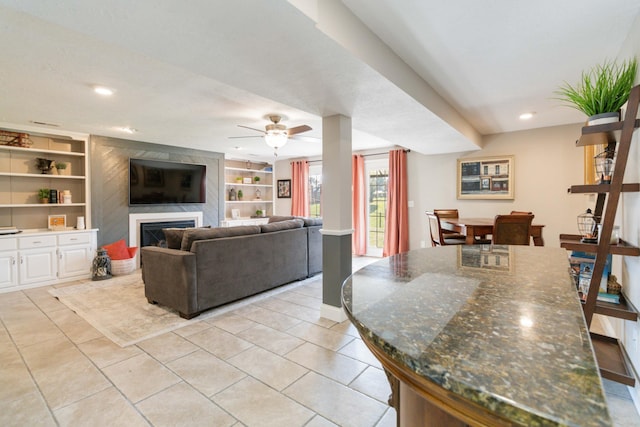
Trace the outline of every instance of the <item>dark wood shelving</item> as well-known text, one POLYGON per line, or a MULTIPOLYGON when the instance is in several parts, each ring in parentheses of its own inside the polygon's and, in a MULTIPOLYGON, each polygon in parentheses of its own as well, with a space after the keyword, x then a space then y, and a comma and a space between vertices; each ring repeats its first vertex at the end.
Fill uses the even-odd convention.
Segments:
MULTIPOLYGON (((569 189, 569 193, 575 194, 579 194, 608 193, 611 187, 610 184, 593 184, 591 185, 572 185, 569 189)), ((640 183, 630 183, 628 184, 623 184, 621 192, 640 192, 640 183)))
POLYGON ((634 305, 629 302, 624 295, 621 295, 620 304, 610 303, 596 300, 596 304, 595 313, 631 321, 638 321, 638 312, 634 305))
MULTIPOLYGON (((582 146, 601 144, 606 145, 608 150, 616 150, 614 173, 610 184, 590 185, 576 185, 569 188, 569 193, 594 193, 598 195, 593 215, 601 225, 599 243, 582 243, 578 235, 560 234, 560 246, 564 249, 595 254, 588 292, 582 306, 587 326, 590 328, 594 313, 627 320, 638 321, 638 312, 631 302, 622 296, 620 304, 607 303, 597 300, 601 280, 603 276, 607 257, 611 254, 627 256, 640 256, 640 249, 621 239, 617 245, 610 243, 621 192, 640 192, 640 184, 636 183, 623 184, 623 179, 634 131, 640 127, 640 121, 637 117, 640 103, 640 86, 634 86, 630 94, 624 119, 617 122, 583 127, 581 136, 575 145, 582 146)), ((631 386, 635 385, 634 370, 620 340, 591 332, 591 339, 602 377, 631 386)), ((636 285, 627 283, 627 286, 636 285)))
MULTIPOLYGON (((624 121, 618 121, 618 122, 589 126, 584 126, 582 129, 582 135, 576 142, 576 146, 605 145, 614 142, 618 139, 617 134, 623 128, 624 121)), ((635 119, 634 128, 640 127, 640 119, 635 119)))
POLYGON ((635 384, 635 378, 631 368, 631 363, 625 350, 620 340, 591 332, 590 335, 602 377, 614 381, 633 387, 635 384))
MULTIPOLYGON (((595 243, 584 243, 580 242, 580 235, 574 235, 560 234, 560 246, 568 250, 574 250, 589 253, 597 253, 599 244, 595 243)), ((617 255, 636 256, 640 256, 640 248, 634 246, 623 240, 622 240, 616 245, 612 243, 609 247, 609 253, 617 255)))

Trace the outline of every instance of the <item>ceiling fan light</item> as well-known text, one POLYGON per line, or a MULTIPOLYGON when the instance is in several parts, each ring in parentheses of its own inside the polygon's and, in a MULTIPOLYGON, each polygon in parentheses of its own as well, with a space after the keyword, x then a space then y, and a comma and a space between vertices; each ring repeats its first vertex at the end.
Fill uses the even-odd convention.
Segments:
POLYGON ((269 130, 265 133, 264 137, 266 144, 271 147, 276 149, 284 146, 287 142, 288 136, 286 131, 278 130, 269 130))

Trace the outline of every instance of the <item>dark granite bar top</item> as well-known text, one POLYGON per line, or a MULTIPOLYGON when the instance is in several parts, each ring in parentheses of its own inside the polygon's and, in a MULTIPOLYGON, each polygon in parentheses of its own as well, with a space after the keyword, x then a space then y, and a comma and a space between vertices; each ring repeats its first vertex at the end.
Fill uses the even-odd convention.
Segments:
POLYGON ((346 280, 342 291, 343 305, 350 319, 363 337, 402 367, 517 424, 526 425, 611 426, 600 377, 577 292, 569 273, 569 265, 565 249, 521 246, 459 245, 417 250, 383 259, 360 270, 346 280))

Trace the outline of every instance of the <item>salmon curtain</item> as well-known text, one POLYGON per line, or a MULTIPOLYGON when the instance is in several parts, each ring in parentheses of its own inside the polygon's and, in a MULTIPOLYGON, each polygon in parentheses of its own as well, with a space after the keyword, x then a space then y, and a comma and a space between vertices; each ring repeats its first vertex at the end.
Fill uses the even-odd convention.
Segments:
POLYGON ((309 165, 308 161, 296 161, 292 163, 292 192, 291 215, 298 216, 308 217, 310 213, 309 200, 309 165))
POLYGON ((352 225, 354 229, 352 236, 352 253, 355 255, 365 255, 367 250, 366 227, 366 197, 365 174, 364 157, 361 155, 352 155, 352 225))
POLYGON ((385 257, 408 251, 409 247, 408 218, 407 170, 406 163, 407 156, 405 150, 393 150, 389 152, 389 171, 388 186, 387 213, 385 225, 383 256, 385 257))

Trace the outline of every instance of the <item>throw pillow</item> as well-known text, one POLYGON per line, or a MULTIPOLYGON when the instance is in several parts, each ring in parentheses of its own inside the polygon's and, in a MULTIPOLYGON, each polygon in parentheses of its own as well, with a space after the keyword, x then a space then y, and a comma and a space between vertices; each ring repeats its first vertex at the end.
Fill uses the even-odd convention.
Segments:
POLYGON ((304 226, 304 222, 300 219, 293 219, 289 220, 286 220, 272 223, 264 224, 260 226, 262 233, 270 232, 286 230, 290 229, 301 228, 304 226))
POLYGON ((107 252, 111 260, 122 260, 131 258, 124 239, 115 242, 104 246, 103 247, 107 252))
POLYGON ((185 228, 166 228, 162 230, 164 234, 166 243, 167 244, 167 248, 172 249, 180 249, 183 236, 185 228))
MULTIPOLYGON (((162 230, 165 236, 165 240, 167 244, 167 248, 172 249, 181 249, 181 245, 184 234, 186 230, 198 229, 197 228, 188 227, 184 228, 166 228, 162 230)), ((199 228, 212 228, 209 224, 208 226, 198 227, 199 228)))

